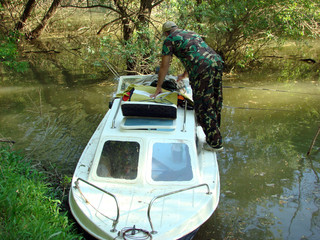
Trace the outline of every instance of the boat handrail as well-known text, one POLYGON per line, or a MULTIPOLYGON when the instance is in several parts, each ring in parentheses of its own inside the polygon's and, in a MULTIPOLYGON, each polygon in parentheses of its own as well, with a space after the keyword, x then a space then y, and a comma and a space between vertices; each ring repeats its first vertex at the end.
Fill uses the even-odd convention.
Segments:
POLYGON ((113 222, 111 232, 117 232, 116 227, 119 221, 120 212, 118 203, 117 199, 115 195, 85 180, 81 178, 77 178, 76 182, 75 183, 76 188, 78 189, 81 195, 87 203, 91 205, 94 209, 102 215, 107 218, 113 222), (89 202, 85 197, 81 191, 78 183, 79 181, 79 180, 97 189, 114 198, 117 208, 117 215, 116 219, 113 219, 107 216, 102 213, 89 202))
POLYGON ((113 120, 112 119, 112 124, 111 128, 115 128, 115 121, 119 111, 122 101, 122 96, 120 99, 119 105, 117 107, 113 120))
POLYGON ((150 214, 151 208, 154 202, 158 199, 171 195, 185 191, 186 191, 197 188, 204 186, 208 187, 207 188, 207 193, 205 194, 213 194, 210 191, 209 185, 205 183, 201 184, 193 186, 186 188, 181 189, 174 191, 159 195, 153 198, 150 202, 148 208, 147 214, 148 218, 151 228, 152 229, 151 234, 156 234, 157 232, 155 231, 152 223, 150 214))
POLYGON ((186 132, 186 121, 187 107, 187 100, 185 100, 184 113, 183 128, 181 131, 184 132, 186 132))

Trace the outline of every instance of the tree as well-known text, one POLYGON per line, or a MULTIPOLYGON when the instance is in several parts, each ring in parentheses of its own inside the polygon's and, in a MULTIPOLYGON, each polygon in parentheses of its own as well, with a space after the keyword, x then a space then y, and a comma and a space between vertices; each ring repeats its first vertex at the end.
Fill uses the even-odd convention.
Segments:
MULTIPOLYGON (((132 55, 132 50, 133 38, 140 43, 136 43, 137 46, 143 42, 147 48, 150 44, 150 35, 148 30, 151 22, 152 25, 151 15, 153 9, 161 4, 165 0, 130 0, 124 1, 116 0, 110 1, 104 0, 89 2, 91 1, 84 1, 79 5, 67 5, 64 7, 89 8, 103 8, 108 10, 110 12, 107 13, 109 21, 108 21, 99 29, 97 33, 100 34, 107 28, 112 28, 112 26, 118 26, 120 23, 122 38, 119 42, 123 48, 127 49, 131 54, 126 54, 125 52, 127 71, 130 72, 137 72, 137 68, 138 60, 132 55), (133 36, 136 32, 137 36, 133 36)), ((145 53, 143 59, 147 59, 150 57, 150 53, 145 53)), ((150 72, 146 68, 144 72, 150 72)))
MULTIPOLYGON (((62 1, 63 0, 53 0, 53 1, 50 7, 44 16, 42 20, 35 29, 34 29, 28 34, 28 38, 32 39, 37 38, 38 38, 43 30, 46 26, 51 17, 56 13, 58 7, 62 1)), ((34 0, 30 0, 28 1, 32 1, 34 0)))
POLYGON ((16 24, 15 29, 19 31, 20 30, 23 28, 26 21, 30 15, 36 3, 36 1, 34 0, 30 0, 26 3, 25 8, 19 20, 16 24))
POLYGON ((312 0, 299 1, 291 0, 255 0, 241 1, 231 0, 225 1, 219 0, 214 2, 210 9, 212 11, 207 14, 208 21, 214 23, 210 25, 209 32, 212 40, 214 40, 216 48, 223 53, 224 57, 230 66, 240 65, 245 66, 256 59, 259 53, 260 49, 272 40, 276 40, 288 38, 298 38, 308 35, 319 36, 319 32, 304 28, 307 25, 312 25, 316 24, 316 19, 319 19, 319 12, 313 11, 314 4, 312 0))
POLYGON ((175 16, 179 26, 193 30, 197 30, 201 34, 205 36, 207 41, 218 53, 222 55, 226 63, 227 68, 230 69, 235 66, 244 67, 256 60, 262 48, 272 40, 307 37, 308 36, 319 37, 320 34, 318 25, 320 21, 319 2, 314 0, 248 0, 244 1, 232 0, 210 0, 206 1, 194 0, 170 0, 171 10, 172 11, 170 15, 175 16))
POLYGON ((54 0, 42 2, 32 0, 14 1, 0 0, 1 7, 0 14, 0 31, 5 35, 15 30, 25 35, 30 39, 38 38, 49 23, 51 19, 60 7, 70 7, 86 9, 99 8, 105 10, 106 22, 96 32, 102 36, 102 44, 110 44, 115 47, 106 51, 112 51, 116 50, 119 57, 124 58, 126 69, 130 72, 148 73, 153 69, 157 55, 160 51, 160 41, 156 42, 160 35, 158 29, 157 24, 166 20, 173 20, 182 28, 196 31, 205 37, 208 44, 216 50, 225 59, 227 70, 236 66, 245 67, 259 59, 260 50, 271 41, 288 38, 319 37, 320 8, 318 0, 247 0, 243 1, 233 0, 104 0, 66 1, 71 4, 61 6, 62 0, 54 0))
MULTIPOLYGON (((32 17, 32 12, 36 17, 39 13, 40 15, 40 11, 37 7, 37 5, 41 5, 37 1, 33 0, 28 0, 25 2, 14 1, 10 2, 10 6, 5 0, 1 0, 5 10, 11 13, 11 18, 12 16, 13 21, 16 21, 15 26, 13 30, 21 32, 24 28, 28 20, 32 22, 36 22, 38 23, 33 30, 25 30, 25 35, 30 39, 34 39, 39 37, 43 29, 46 27, 50 20, 56 12, 62 0, 53 0, 48 10, 44 15, 39 24, 36 20, 36 18, 32 17), (19 15, 19 9, 21 3, 23 9, 22 13, 17 21, 15 16, 19 15), (18 7, 14 6, 17 5, 18 7)), ((42 5, 38 8, 43 7, 42 5)), ((30 24, 33 25, 35 24, 30 24)))

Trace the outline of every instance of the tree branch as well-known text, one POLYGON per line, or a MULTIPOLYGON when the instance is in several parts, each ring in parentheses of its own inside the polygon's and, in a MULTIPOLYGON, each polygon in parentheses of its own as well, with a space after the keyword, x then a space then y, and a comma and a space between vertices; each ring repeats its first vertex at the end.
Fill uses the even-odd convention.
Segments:
POLYGON ((312 149, 318 136, 320 132, 320 125, 318 129, 318 130, 312 142, 308 152, 307 155, 307 156, 310 155, 312 149))
POLYGON ((86 9, 99 8, 103 8, 108 9, 117 13, 120 15, 121 15, 121 12, 111 6, 98 4, 98 5, 81 6, 73 5, 63 5, 60 7, 66 8, 70 8, 68 7, 73 8, 86 9))
POLYGON ((153 4, 152 4, 151 8, 153 8, 162 3, 164 0, 159 0, 157 1, 153 4))
POLYGON ((0 139, 0 142, 2 142, 14 144, 15 142, 15 141, 7 139, 0 139))
POLYGON ((118 17, 120 18, 115 19, 112 21, 105 24, 101 27, 97 33, 98 36, 102 31, 103 29, 109 25, 118 21, 122 19, 122 17, 118 17))

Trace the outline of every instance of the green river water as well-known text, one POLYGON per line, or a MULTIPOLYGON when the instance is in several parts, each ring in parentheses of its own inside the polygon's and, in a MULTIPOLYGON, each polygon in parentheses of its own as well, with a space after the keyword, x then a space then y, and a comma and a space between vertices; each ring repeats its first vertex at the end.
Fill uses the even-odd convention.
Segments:
MULTIPOLYGON (((224 101, 222 127, 225 150, 218 155, 221 183, 221 193, 219 205, 215 213, 200 229, 194 240, 221 239, 320 239, 320 150, 320 136, 316 142, 310 156, 305 156, 320 125, 320 92, 319 81, 279 81, 271 75, 263 74, 252 76, 247 74, 234 79, 230 77, 224 79, 224 101)), ((2 75, 0 82, 0 137, 16 141, 14 148, 21 151, 29 159, 38 164, 56 167, 61 173, 71 177, 82 151, 107 110, 110 97, 116 86, 112 76, 98 83, 67 84, 63 82, 48 83, 49 81, 40 82, 28 75, 14 82, 9 75, 2 75)))

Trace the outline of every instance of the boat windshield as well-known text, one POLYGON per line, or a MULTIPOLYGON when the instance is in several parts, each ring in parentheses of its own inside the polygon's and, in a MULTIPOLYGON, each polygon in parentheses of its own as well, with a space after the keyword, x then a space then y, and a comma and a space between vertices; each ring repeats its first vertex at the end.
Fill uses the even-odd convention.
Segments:
POLYGON ((191 164, 191 160, 189 151, 189 147, 184 143, 156 143, 153 145, 152 164, 152 172, 151 176, 153 181, 189 181, 193 179, 193 174, 191 164))
POLYGON ((105 142, 101 155, 97 169, 96 174, 100 177, 107 177, 125 179, 131 180, 137 177, 138 162, 139 156, 140 146, 138 142, 122 141, 110 141, 105 142))

